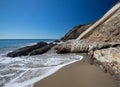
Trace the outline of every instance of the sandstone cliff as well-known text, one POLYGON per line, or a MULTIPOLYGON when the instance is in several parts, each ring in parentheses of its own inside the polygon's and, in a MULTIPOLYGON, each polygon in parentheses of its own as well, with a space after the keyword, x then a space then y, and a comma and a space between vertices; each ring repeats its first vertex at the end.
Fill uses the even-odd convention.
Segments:
POLYGON ((71 30, 63 37, 60 39, 64 41, 79 38, 77 37, 81 35, 85 32, 84 31, 90 30, 90 32, 89 32, 85 35, 84 36, 83 38, 82 36, 83 39, 86 38, 92 41, 102 41, 106 42, 111 41, 119 41, 120 39, 120 4, 119 2, 109 10, 101 19, 93 23, 86 24, 80 25, 75 27, 71 30))
POLYGON ((95 29, 94 30, 90 36, 88 38, 89 40, 94 41, 106 41, 104 42, 113 41, 120 41, 120 9, 119 9, 112 15, 114 16, 112 16, 102 24, 100 25, 95 29))
POLYGON ((99 20, 93 24, 92 23, 84 27, 83 26, 79 28, 75 29, 74 29, 67 34, 65 35, 64 40, 68 40, 69 41, 63 42, 63 43, 56 46, 55 49, 56 49, 58 53, 71 53, 69 52, 76 53, 81 53, 85 52, 86 53, 90 56, 91 56, 90 60, 94 63, 98 65, 106 72, 108 72, 113 75, 118 79, 120 80, 120 2, 119 2, 114 6, 99 20), (71 38, 67 38, 70 37, 76 33, 75 30, 79 30, 80 28, 81 30, 79 37, 75 40, 69 40, 70 39, 74 39, 77 37, 71 38))

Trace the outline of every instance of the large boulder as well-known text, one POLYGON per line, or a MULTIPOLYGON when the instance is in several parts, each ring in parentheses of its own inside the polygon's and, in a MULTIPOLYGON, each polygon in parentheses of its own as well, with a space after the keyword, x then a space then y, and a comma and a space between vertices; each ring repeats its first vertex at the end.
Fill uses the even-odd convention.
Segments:
POLYGON ((116 61, 120 63, 120 46, 116 46, 118 47, 113 47, 105 49, 95 50, 93 54, 94 58, 96 58, 98 61, 103 62, 109 62, 116 61))
POLYGON ((119 78, 120 74, 120 46, 115 46, 117 47, 113 47, 105 49, 96 50, 93 52, 93 56, 95 59, 96 60, 100 62, 101 64, 98 65, 101 66, 104 70, 113 75, 119 80, 120 80, 120 76, 119 78))
POLYGON ((12 57, 25 56, 29 54, 31 52, 36 49, 41 48, 47 45, 47 43, 45 42, 40 42, 36 44, 37 45, 28 46, 21 48, 7 54, 7 57, 12 57))

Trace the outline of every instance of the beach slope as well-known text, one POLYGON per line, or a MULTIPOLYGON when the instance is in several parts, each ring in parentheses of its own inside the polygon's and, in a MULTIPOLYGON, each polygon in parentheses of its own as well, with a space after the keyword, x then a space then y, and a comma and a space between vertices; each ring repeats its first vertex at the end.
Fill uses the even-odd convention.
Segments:
POLYGON ((97 67, 94 65, 89 64, 88 60, 86 56, 84 56, 83 60, 77 62, 66 66, 61 69, 54 74, 36 83, 35 83, 34 87, 118 87, 117 84, 116 79, 109 75, 110 74, 105 73, 97 67))

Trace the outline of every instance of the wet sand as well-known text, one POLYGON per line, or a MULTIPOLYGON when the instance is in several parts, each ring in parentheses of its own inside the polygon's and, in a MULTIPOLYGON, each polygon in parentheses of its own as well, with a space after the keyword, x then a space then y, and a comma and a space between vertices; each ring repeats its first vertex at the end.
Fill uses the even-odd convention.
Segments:
POLYGON ((54 74, 36 83, 35 83, 34 87, 118 87, 117 84, 117 80, 116 82, 115 78, 108 74, 103 72, 102 70, 94 65, 89 64, 87 57, 84 56, 83 60, 77 62, 66 66, 61 69, 54 74))

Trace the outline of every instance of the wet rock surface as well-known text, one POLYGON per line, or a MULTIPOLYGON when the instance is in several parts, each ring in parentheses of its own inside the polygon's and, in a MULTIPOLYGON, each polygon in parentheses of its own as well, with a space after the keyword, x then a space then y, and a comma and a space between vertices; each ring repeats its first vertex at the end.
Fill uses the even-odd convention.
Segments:
POLYGON ((53 44, 51 43, 41 48, 39 48, 35 50, 34 50, 28 54, 31 56, 34 55, 42 54, 46 52, 52 48, 52 47, 56 45, 57 44, 53 44))
POLYGON ((58 42, 55 41, 50 43, 49 44, 45 42, 40 42, 36 44, 31 46, 27 46, 22 48, 20 48, 14 51, 7 54, 7 57, 15 57, 24 56, 31 55, 29 56, 35 55, 42 54, 48 51, 49 50, 59 42, 57 41, 58 42))

